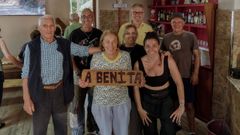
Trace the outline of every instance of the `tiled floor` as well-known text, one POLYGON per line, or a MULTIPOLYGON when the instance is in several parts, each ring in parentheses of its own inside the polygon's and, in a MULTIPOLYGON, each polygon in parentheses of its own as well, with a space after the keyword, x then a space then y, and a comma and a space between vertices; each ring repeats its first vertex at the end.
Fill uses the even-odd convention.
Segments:
MULTIPOLYGON (((5 121, 7 125, 2 129, 0 129, 0 135, 32 135, 31 117, 24 112, 22 108, 22 102, 23 104, 22 97, 22 92, 21 88, 13 88, 15 89, 10 89, 4 90, 4 94, 3 103, 1 107, 0 108, 0 117, 5 121)), ((197 135, 207 135, 206 124, 201 122, 202 121, 197 120, 197 135)), ((182 124, 183 124, 183 130, 179 131, 176 135, 187 135, 186 128, 187 130, 186 124, 187 126, 186 117, 184 116, 182 124)), ((14 81, 16 82, 9 81, 5 81, 5 87, 17 86, 15 82, 19 83, 20 85, 21 81, 17 80, 14 81)), ((50 122, 48 131, 48 135, 53 135, 53 127, 51 123, 50 122)))

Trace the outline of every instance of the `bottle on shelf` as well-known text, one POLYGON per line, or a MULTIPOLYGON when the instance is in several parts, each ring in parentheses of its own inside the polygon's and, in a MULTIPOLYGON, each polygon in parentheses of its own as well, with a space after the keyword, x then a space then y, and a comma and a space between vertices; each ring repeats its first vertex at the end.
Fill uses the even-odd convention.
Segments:
POLYGON ((162 6, 166 5, 166 0, 161 0, 161 4, 162 6))
POLYGON ((158 12, 158 17, 157 21, 161 21, 161 16, 162 12, 160 12, 163 10, 161 10, 159 11, 158 12))
POLYGON ((195 4, 196 2, 196 0, 191 0, 190 2, 191 4, 195 4))
POLYGON ((189 9, 188 12, 188 16, 187 23, 191 23, 192 14, 191 13, 191 9, 189 9))
POLYGON ((171 5, 175 5, 176 4, 176 0, 171 0, 171 5))
POLYGON ((184 0, 184 4, 190 4, 190 0, 184 0))
POLYGON ((203 24, 203 12, 199 11, 199 24, 203 24))
POLYGON ((179 3, 179 0, 176 0, 176 5, 180 4, 179 3))
POLYGON ((170 21, 170 11, 167 11, 166 16, 166 21, 170 21))
POLYGON ((206 16, 207 15, 203 14, 202 24, 204 24, 205 26, 206 22, 206 16))
POLYGON ((195 14, 193 20, 194 20, 194 24, 199 24, 199 16, 197 11, 195 11, 195 14))
POLYGON ((186 23, 188 23, 188 11, 187 9, 184 13, 184 18, 186 23))
POLYGON ((165 21, 165 10, 162 10, 160 17, 160 21, 165 21))
POLYGON ((191 19, 190 23, 193 24, 194 24, 194 12, 191 12, 191 19))

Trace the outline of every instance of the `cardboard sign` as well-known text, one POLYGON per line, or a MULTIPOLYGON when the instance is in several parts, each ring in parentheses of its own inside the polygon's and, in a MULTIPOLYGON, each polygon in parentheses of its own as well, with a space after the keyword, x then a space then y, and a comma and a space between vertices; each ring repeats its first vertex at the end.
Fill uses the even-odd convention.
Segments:
POLYGON ((92 70, 85 69, 82 73, 81 79, 87 82, 89 82, 89 86, 94 86, 98 85, 105 86, 117 85, 128 86, 140 86, 141 84, 142 79, 141 79, 143 75, 142 71, 124 70, 92 70))

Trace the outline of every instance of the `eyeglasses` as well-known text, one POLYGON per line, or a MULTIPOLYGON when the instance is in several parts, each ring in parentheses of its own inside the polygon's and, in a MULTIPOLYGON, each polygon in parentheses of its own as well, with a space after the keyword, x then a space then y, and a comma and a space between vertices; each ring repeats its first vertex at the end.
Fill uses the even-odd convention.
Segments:
POLYGON ((133 14, 136 14, 134 15, 139 14, 143 14, 145 12, 141 11, 133 11, 133 14))
POLYGON ((127 32, 126 31, 125 35, 131 35, 136 36, 138 34, 135 32, 131 32, 133 33, 127 32))
POLYGON ((83 19, 92 19, 94 17, 92 15, 86 16, 84 15, 80 17, 83 19))

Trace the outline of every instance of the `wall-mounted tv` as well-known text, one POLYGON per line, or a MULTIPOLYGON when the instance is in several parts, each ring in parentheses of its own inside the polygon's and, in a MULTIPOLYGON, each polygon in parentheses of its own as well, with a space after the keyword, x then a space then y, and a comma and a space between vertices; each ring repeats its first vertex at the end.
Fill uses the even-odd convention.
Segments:
POLYGON ((45 13, 45 0, 0 0, 0 15, 44 15, 45 13))

